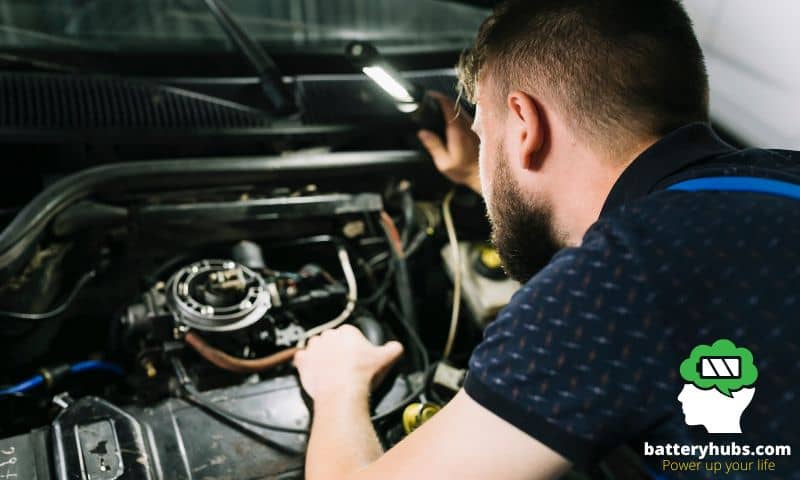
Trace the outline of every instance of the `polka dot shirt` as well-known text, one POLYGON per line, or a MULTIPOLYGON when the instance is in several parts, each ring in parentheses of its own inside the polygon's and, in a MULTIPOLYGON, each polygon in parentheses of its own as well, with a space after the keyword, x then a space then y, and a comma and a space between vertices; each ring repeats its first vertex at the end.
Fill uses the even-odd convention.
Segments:
MULTIPOLYGON (((471 397, 492 412, 558 452, 578 466, 590 466, 623 444, 642 454, 645 441, 652 445, 720 443, 787 445, 798 446, 800 357, 796 317, 800 303, 800 201, 757 193, 664 191, 666 186, 688 178, 731 175, 765 177, 800 183, 800 154, 785 151, 737 150, 724 143, 705 124, 692 124, 672 132, 637 158, 612 189, 599 220, 587 232, 580 247, 561 250, 542 271, 529 280, 485 331, 484 339, 471 356, 465 390, 471 397), (686 426, 678 396, 685 383, 677 369, 695 345, 710 344, 723 337, 751 350, 759 372, 754 399, 741 418, 742 435, 709 435, 702 426, 686 426)), ((780 471, 729 475, 724 478, 799 478, 800 450, 795 457, 772 457, 780 471)), ((709 473, 662 472, 660 463, 666 458, 688 461, 694 457, 642 457, 661 478, 708 478, 709 473)))

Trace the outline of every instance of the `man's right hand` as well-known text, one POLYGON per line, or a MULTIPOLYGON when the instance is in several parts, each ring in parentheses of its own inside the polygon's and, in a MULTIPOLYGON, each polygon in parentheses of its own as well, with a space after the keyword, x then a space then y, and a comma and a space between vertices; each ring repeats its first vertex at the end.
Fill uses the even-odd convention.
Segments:
POLYGON ((478 157, 479 153, 479 138, 471 129, 472 119, 463 111, 456 113, 456 105, 451 99, 437 92, 431 92, 430 95, 439 103, 446 122, 446 139, 442 139, 436 134, 427 130, 421 130, 418 134, 420 141, 431 155, 438 170, 456 184, 465 185, 480 194, 481 190, 479 175, 478 157))

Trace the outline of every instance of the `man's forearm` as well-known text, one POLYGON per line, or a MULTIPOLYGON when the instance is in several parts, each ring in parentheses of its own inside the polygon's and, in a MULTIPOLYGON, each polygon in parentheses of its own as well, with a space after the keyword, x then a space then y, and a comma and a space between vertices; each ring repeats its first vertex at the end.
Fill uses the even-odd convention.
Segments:
POLYGON ((382 455, 382 448, 373 427, 369 414, 368 391, 351 393, 337 392, 315 399, 314 406, 314 415, 306 462, 306 480, 342 480, 350 478, 358 471, 368 465, 382 455))

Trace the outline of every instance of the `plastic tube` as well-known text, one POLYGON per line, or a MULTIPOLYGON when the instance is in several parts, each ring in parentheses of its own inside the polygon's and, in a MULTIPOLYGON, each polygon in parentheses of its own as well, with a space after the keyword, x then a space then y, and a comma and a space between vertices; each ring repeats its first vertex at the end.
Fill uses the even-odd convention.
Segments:
POLYGON ((22 393, 30 390, 44 383, 43 376, 40 374, 21 382, 14 386, 1 390, 0 391, 0 395, 6 395, 18 393, 22 393))
POLYGON ((79 373, 89 371, 103 371, 115 374, 119 376, 124 376, 124 370, 119 366, 113 363, 94 360, 89 360, 87 361, 83 361, 72 365, 69 369, 69 373, 79 373))
MULTIPOLYGON (((93 360, 77 362, 64 371, 68 374, 73 374, 94 371, 111 373, 120 376, 124 376, 124 370, 118 365, 108 362, 93 360)), ((27 392, 45 383, 45 374, 38 374, 13 386, 0 390, 0 396, 27 392)))
POLYGON ((224 352, 208 344, 198 335, 191 331, 185 335, 184 340, 199 354, 211 363, 222 369, 238 373, 244 373, 259 372, 276 366, 291 360, 298 349, 294 348, 285 349, 269 356, 255 359, 244 359, 235 357, 224 352))
POLYGON ((445 197, 442 205, 443 217, 453 258, 453 280, 454 284, 450 326, 447 339, 442 358, 446 360, 449 356, 452 350, 455 340, 460 312, 460 308, 462 284, 462 276, 461 261, 457 237, 451 211, 451 204, 455 190, 451 190, 445 197))

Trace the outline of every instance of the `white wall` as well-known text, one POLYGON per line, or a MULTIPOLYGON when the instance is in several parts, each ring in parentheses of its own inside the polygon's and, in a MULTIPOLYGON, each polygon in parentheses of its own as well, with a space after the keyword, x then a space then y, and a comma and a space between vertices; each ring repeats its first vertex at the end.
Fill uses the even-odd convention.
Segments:
POLYGON ((800 149, 800 0, 683 0, 694 22, 696 31, 706 56, 711 86, 711 113, 715 121, 746 142, 755 146, 800 149))

